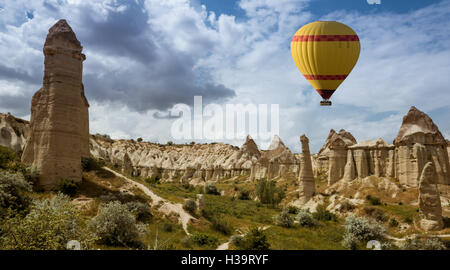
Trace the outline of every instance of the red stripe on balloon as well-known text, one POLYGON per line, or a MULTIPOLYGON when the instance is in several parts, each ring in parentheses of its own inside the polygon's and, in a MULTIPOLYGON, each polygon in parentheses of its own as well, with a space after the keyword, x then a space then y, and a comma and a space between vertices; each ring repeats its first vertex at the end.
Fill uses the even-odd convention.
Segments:
POLYGON ((345 80, 348 75, 304 75, 304 77, 308 80, 345 80))
POLYGON ((323 99, 328 99, 334 94, 335 90, 318 89, 316 89, 316 90, 323 99))
POLYGON ((292 42, 309 42, 320 41, 318 42, 325 41, 359 41, 359 37, 356 35, 299 35, 293 37, 292 42))

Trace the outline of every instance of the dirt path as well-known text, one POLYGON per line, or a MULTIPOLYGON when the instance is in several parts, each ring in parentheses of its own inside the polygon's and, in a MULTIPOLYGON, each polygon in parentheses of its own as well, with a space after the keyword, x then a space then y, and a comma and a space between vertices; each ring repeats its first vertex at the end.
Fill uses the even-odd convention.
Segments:
MULTIPOLYGON (((216 250, 228 250, 230 242, 231 242, 231 236, 229 241, 222 244, 217 247, 216 250)), ((265 226, 263 227, 258 227, 260 228, 258 229, 265 230, 271 227, 272 226, 265 226)), ((241 234, 238 236, 242 236, 241 237, 245 236, 245 234, 241 234)))
POLYGON ((187 235, 191 235, 190 234, 187 229, 187 225, 190 220, 195 218, 188 213, 183 209, 181 204, 176 204, 162 198, 153 192, 148 188, 144 185, 137 182, 107 167, 102 168, 111 172, 117 176, 125 180, 129 184, 139 189, 152 199, 152 205, 160 205, 158 210, 167 215, 174 213, 178 214, 178 219, 187 235))

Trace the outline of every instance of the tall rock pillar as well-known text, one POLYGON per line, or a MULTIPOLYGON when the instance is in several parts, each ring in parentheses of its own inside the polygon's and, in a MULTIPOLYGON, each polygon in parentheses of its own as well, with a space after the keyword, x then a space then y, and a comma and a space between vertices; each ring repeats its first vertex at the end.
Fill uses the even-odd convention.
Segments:
POLYGON ((302 154, 300 166, 299 179, 299 201, 303 204, 311 199, 315 192, 315 183, 314 179, 311 159, 309 147, 309 141, 307 137, 303 134, 300 139, 302 146, 302 154))
POLYGON ((84 88, 82 82, 82 72, 85 56, 82 52, 82 47, 75 34, 65 20, 60 20, 50 28, 43 49, 45 58, 44 63, 44 75, 42 88, 35 93, 32 99, 31 109, 30 132, 22 157, 23 162, 37 167, 40 173, 39 185, 48 190, 54 188, 62 178, 81 183, 82 178, 81 157, 89 154, 89 120, 88 109, 89 105, 84 94, 84 88))

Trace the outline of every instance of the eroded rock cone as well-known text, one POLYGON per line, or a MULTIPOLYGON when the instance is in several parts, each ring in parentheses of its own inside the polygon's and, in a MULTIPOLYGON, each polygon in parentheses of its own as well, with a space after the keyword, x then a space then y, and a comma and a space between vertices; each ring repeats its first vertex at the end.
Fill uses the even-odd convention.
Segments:
POLYGON ((24 163, 36 166, 40 173, 39 185, 48 190, 54 188, 63 179, 73 180, 75 182, 82 182, 81 157, 89 155, 89 122, 88 109, 89 105, 84 94, 84 88, 82 82, 82 63, 85 59, 80 43, 77 39, 75 34, 65 20, 60 20, 50 29, 45 42, 43 50, 45 58, 44 65, 43 87, 35 93, 32 99, 31 109, 30 132, 22 157, 24 163))
POLYGON ((299 199, 300 203, 304 204, 311 199, 315 192, 315 184, 314 179, 311 159, 309 147, 309 140, 304 134, 300 136, 300 141, 302 145, 302 154, 300 163, 299 184, 299 199))
POLYGON ((435 230, 439 230, 443 228, 442 210, 439 191, 436 181, 436 177, 435 168, 432 162, 428 162, 424 167, 420 177, 419 192, 419 206, 421 218, 420 223, 421 228, 427 231, 435 230))

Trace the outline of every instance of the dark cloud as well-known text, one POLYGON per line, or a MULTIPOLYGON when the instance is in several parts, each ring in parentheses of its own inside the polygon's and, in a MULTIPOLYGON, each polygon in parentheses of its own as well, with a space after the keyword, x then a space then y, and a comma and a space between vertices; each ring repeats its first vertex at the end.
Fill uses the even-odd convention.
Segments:
POLYGON ((31 95, 30 97, 26 96, 0 96, 0 112, 4 113, 9 112, 18 117, 23 117, 30 114, 31 100, 31 95))
MULTIPOLYGON (((123 103, 132 110, 142 112, 152 109, 164 111, 178 103, 192 104, 195 95, 202 95, 205 102, 220 101, 235 95, 234 90, 213 83, 208 73, 202 74, 202 78, 193 70, 196 60, 192 54, 178 51, 172 45, 167 43, 162 35, 153 31, 148 23, 148 15, 144 8, 142 1, 118 1, 117 5, 125 5, 127 9, 120 11, 109 10, 106 20, 98 20, 98 15, 91 10, 89 6, 85 6, 82 11, 79 24, 81 28, 77 34, 85 49, 86 55, 84 82, 88 98, 101 102, 109 101, 123 103), (122 67, 120 71, 104 70, 98 70, 98 64, 89 60, 89 52, 114 58, 120 56, 122 67)), ((196 31, 195 24, 191 21, 186 21, 187 30, 183 28, 179 31, 196 31)), ((198 40, 203 45, 209 42, 198 40)))
POLYGON ((40 77, 36 74, 31 74, 31 75, 23 71, 1 65, 0 66, 0 79, 7 80, 18 80, 23 82, 35 84, 40 82, 38 81, 43 79, 40 77))

